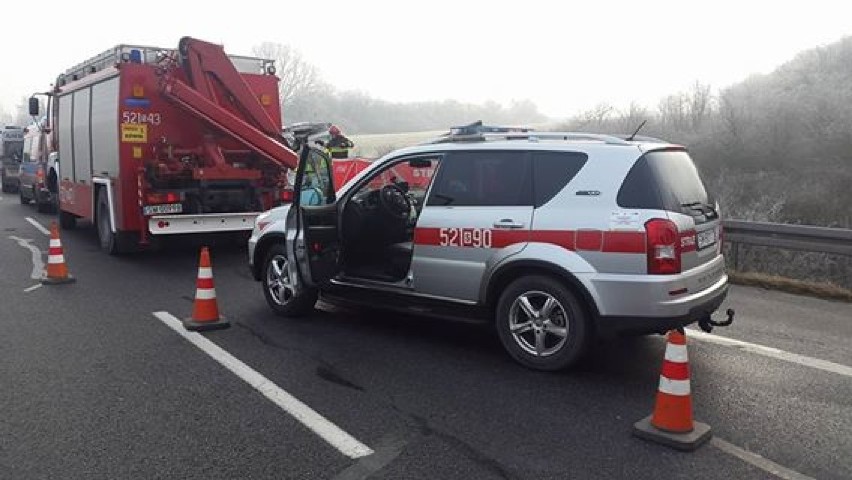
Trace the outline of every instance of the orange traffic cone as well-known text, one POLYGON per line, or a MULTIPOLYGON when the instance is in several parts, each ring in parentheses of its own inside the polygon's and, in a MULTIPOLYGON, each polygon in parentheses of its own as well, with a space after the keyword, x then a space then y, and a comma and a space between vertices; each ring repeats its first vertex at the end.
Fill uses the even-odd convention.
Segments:
POLYGON ((184 327, 188 330, 195 331, 211 330, 228 328, 230 326, 229 322, 219 316, 218 308, 210 258, 208 248, 204 246, 201 251, 196 287, 196 292, 192 315, 192 317, 183 320, 184 327))
POLYGON ((683 330, 671 330, 667 336, 667 343, 654 410, 651 415, 634 424, 634 435, 681 450, 692 451, 711 438, 710 426, 693 420, 686 337, 683 330))
POLYGON ((51 222, 51 230, 48 254, 48 260, 45 271, 42 276, 41 281, 42 284, 54 284, 71 283, 75 280, 69 273, 67 268, 56 222, 51 222))

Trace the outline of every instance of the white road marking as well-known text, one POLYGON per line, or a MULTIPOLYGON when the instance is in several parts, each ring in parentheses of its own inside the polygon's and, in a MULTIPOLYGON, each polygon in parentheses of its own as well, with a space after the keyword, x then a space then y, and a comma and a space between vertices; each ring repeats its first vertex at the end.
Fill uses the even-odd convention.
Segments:
POLYGON ((37 284, 35 285, 34 285, 25 289, 24 288, 24 292, 28 293, 33 291, 43 286, 42 284, 37 284))
POLYGON ((30 243, 34 240, 28 239, 24 239, 14 236, 9 236, 9 238, 17 242, 21 246, 30 250, 32 257, 33 269, 31 273, 31 279, 36 280, 40 280, 43 272, 44 272, 44 263, 42 259, 42 253, 39 248, 30 243))
POLYGON ((713 446, 754 466, 785 480, 814 480, 813 478, 782 466, 757 454, 750 452, 717 437, 712 437, 710 442, 713 446))
POLYGON ((375 452, 297 399, 208 339, 196 332, 187 331, 179 319, 164 311, 153 312, 153 315, 179 334, 261 393, 274 403, 338 450, 343 454, 353 459, 370 455, 375 452))
POLYGON ((761 355, 833 373, 843 375, 848 377, 852 377, 852 367, 824 360, 789 352, 775 348, 706 333, 702 331, 691 329, 688 329, 688 337, 698 340, 721 345, 736 347, 744 351, 761 355))
POLYGON ((25 217, 25 220, 31 224, 36 228, 42 233, 45 235, 50 236, 51 232, 37 221, 30 217, 25 217))

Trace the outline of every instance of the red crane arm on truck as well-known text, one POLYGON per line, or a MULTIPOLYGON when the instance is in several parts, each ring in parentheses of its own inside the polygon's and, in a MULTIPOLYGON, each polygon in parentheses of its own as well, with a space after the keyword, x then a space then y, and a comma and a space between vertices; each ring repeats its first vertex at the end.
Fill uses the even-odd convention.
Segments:
MULTIPOLYGON (((178 69, 170 68, 165 71, 160 86, 164 95, 176 104, 226 134, 237 140, 253 151, 272 162, 293 169, 298 168, 298 154, 276 139, 281 133, 277 131, 276 124, 269 116, 225 53, 222 46, 187 37, 180 39, 178 51, 189 83, 183 81, 174 74, 178 69), (235 115, 222 106, 213 85, 221 87, 230 102, 245 118, 235 115)), ((205 146, 205 150, 220 168, 227 164, 212 138, 205 146)))

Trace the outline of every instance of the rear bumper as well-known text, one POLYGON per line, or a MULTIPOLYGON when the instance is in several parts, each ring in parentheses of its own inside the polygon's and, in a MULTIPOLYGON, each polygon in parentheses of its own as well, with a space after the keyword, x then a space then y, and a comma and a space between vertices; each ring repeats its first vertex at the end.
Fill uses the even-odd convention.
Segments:
POLYGON ((721 288, 715 289, 713 294, 700 303, 691 307, 686 314, 668 317, 609 316, 600 316, 598 324, 598 333, 603 336, 630 335, 638 335, 654 333, 664 333, 670 330, 679 328, 697 322, 703 318, 707 318, 720 307, 727 295, 728 286, 725 282, 721 288))
POLYGON ((148 227, 151 234, 156 235, 225 232, 236 232, 240 231, 249 232, 253 230, 258 212, 248 212, 244 213, 193 214, 165 215, 156 215, 148 218, 148 227))

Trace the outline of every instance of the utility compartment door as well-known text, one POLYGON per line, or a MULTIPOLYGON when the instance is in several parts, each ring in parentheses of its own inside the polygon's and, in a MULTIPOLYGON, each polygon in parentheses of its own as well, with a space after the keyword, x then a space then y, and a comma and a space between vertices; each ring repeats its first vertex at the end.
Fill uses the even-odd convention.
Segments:
POLYGON ((333 181, 332 162, 320 149, 304 147, 301 155, 295 181, 296 196, 294 205, 297 210, 297 229, 296 252, 303 282, 309 285, 316 285, 326 282, 337 274, 339 270, 340 239, 338 206, 333 181))

